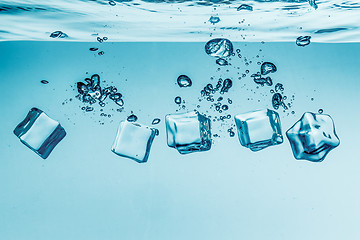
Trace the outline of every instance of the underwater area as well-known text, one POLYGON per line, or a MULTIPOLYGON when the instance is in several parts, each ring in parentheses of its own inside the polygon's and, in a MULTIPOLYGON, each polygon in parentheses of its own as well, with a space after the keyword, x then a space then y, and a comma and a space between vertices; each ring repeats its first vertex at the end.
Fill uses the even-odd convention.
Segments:
POLYGON ((316 1, 311 0, 255 1, 150 1, 53 0, 41 3, 31 0, 0 1, 0 84, 2 91, 2 115, 0 127, 0 238, 12 240, 31 239, 201 239, 359 239, 360 194, 357 189, 360 167, 357 136, 360 132, 358 121, 360 97, 360 3, 355 1, 316 1))

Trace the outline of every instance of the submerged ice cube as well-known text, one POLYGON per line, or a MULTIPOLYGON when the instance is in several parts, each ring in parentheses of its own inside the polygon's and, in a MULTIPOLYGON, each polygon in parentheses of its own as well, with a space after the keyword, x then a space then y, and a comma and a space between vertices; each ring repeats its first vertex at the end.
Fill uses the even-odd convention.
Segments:
POLYGON ((136 123, 125 121, 121 121, 119 126, 115 140, 112 147, 111 151, 120 156, 129 158, 134 160, 140 163, 142 163, 147 161, 152 143, 156 134, 155 130, 147 126, 136 123))
POLYGON ((326 156, 329 152, 331 150, 339 145, 340 141, 337 135, 336 135, 334 123, 332 119, 329 115, 323 114, 316 114, 307 112, 303 114, 302 118, 293 125, 286 133, 291 145, 294 156, 297 159, 303 159, 315 162, 319 162, 323 161, 326 156))
POLYGON ((21 141, 23 143, 35 152, 45 160, 58 143, 65 137, 66 133, 60 124, 56 121, 50 118, 42 111, 36 108, 32 108, 29 112, 24 120, 20 123, 17 126, 14 130, 14 133, 21 141))
POLYGON ((202 115, 195 111, 191 112, 176 114, 170 114, 165 117, 166 124, 167 138, 167 142, 168 146, 177 149, 181 154, 185 154, 194 152, 210 150, 211 146, 211 134, 210 119, 202 115))
POLYGON ((248 148, 253 151, 258 151, 270 146, 280 144, 283 142, 283 137, 281 132, 281 128, 280 119, 278 113, 274 111, 268 109, 266 110, 260 110, 246 113, 235 116, 235 120, 237 128, 238 135, 241 145, 248 148))

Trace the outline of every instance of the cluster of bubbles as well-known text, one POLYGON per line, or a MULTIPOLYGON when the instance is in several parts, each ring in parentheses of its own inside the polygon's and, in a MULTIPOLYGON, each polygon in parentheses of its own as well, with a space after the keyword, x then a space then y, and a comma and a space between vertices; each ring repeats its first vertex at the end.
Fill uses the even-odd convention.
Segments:
POLYGON ((273 63, 269 62, 264 62, 261 66, 260 72, 253 74, 250 76, 253 78, 254 82, 262 86, 266 85, 268 86, 272 86, 273 84, 272 78, 268 76, 266 77, 262 77, 265 75, 276 72, 277 70, 276 66, 273 63))
POLYGON ((215 87, 210 83, 205 86, 200 92, 201 96, 206 98, 207 101, 214 102, 214 98, 213 96, 216 92, 220 91, 220 94, 224 94, 224 93, 229 91, 229 90, 232 86, 232 80, 228 78, 224 80, 221 78, 220 77, 215 87))
MULTIPOLYGON (((87 83, 81 82, 77 82, 77 89, 79 94, 75 97, 84 103, 92 105, 97 102, 98 102, 101 107, 105 107, 105 100, 108 98, 118 105, 123 108, 124 102, 122 98, 122 94, 118 92, 116 86, 111 86, 103 88, 100 85, 100 77, 98 74, 94 74, 90 78, 86 78, 85 81, 87 83)), ((89 107, 82 110, 88 111, 92 111, 94 107, 89 107)))
MULTIPOLYGON (((280 105, 284 110, 288 110, 288 108, 292 106, 291 102, 293 101, 295 96, 293 95, 291 100, 292 101, 286 104, 284 101, 287 100, 287 96, 284 95, 284 89, 283 84, 279 83, 277 83, 274 88, 274 90, 270 90, 270 94, 271 92, 273 94, 272 99, 272 105, 275 110, 279 109, 280 105)), ((293 112, 292 112, 293 114, 295 113, 293 112)))
POLYGON ((97 50, 99 50, 99 48, 93 47, 89 48, 89 50, 93 52, 97 52, 98 51, 98 54, 100 56, 104 55, 104 51, 99 51, 97 50))
MULTIPOLYGON (((95 47, 92 47, 88 49, 92 52, 98 52, 96 53, 100 56, 104 55, 105 52, 100 50, 99 52, 99 48, 95 47)), ((108 37, 102 37, 104 38, 98 37, 97 36, 97 40, 99 43, 103 43, 103 42, 108 40, 108 37)))
POLYGON ((201 97, 205 99, 207 101, 212 103, 211 107, 209 108, 213 108, 216 112, 220 114, 224 114, 225 115, 215 116, 213 120, 214 121, 223 121, 231 118, 231 114, 228 114, 229 106, 234 102, 229 98, 224 98, 224 94, 229 91, 229 90, 232 86, 232 80, 228 78, 224 80, 220 78, 219 78, 217 83, 215 87, 210 83, 209 83, 200 91, 201 97), (219 95, 215 96, 216 93, 219 93, 219 95))
POLYGON ((104 43, 103 42, 108 40, 108 38, 106 37, 100 38, 102 37, 97 37, 97 41, 100 43, 104 43))

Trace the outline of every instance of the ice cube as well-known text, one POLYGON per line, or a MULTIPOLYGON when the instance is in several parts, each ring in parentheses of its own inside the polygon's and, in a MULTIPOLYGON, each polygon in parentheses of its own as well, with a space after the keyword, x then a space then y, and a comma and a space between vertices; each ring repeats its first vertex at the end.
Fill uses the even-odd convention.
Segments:
POLYGON ((338 146, 340 143, 338 136, 336 135, 334 123, 332 119, 329 115, 323 114, 316 114, 307 112, 303 114, 302 118, 293 125, 286 133, 291 145, 294 156, 297 159, 303 159, 315 162, 319 162, 324 160, 329 151, 338 146))
POLYGON ((281 132, 281 128, 280 119, 278 113, 272 110, 267 109, 265 110, 260 110, 246 113, 235 116, 235 120, 237 128, 238 135, 241 145, 248 148, 253 151, 258 151, 270 146, 280 144, 283 142, 283 137, 281 132))
POLYGON ((177 149, 181 154, 185 154, 194 152, 205 151, 210 150, 211 146, 211 131, 210 120, 206 117, 195 111, 187 112, 188 113, 172 114, 166 115, 165 119, 166 123, 167 138, 167 142, 168 146, 177 149))
POLYGON ((60 124, 56 121, 50 118, 42 111, 36 108, 32 108, 29 112, 24 120, 15 128, 14 133, 21 141, 23 143, 35 152, 45 160, 58 143, 65 137, 66 133, 60 124))
POLYGON ((155 136, 155 130, 147 126, 138 123, 126 121, 121 121, 118 129, 116 137, 111 150, 116 154, 120 156, 126 157, 134 160, 140 163, 147 162, 150 151, 151 146, 155 136))

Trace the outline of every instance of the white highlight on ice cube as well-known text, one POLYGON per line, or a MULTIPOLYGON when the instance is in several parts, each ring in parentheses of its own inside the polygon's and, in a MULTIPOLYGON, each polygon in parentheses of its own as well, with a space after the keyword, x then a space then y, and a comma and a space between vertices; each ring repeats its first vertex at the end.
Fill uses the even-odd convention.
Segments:
POLYGON ((121 121, 118 129, 116 137, 111 150, 116 154, 125 157, 132 159, 138 162, 146 162, 148 158, 152 142, 155 136, 155 130, 147 126, 138 123, 134 123, 126 121, 121 121))
POLYGON ((41 113, 36 119, 32 126, 31 126, 27 132, 20 137, 20 138, 24 143, 30 147, 35 150, 37 150, 41 147, 45 140, 46 139, 53 133, 60 123, 48 117, 45 113, 41 113))

